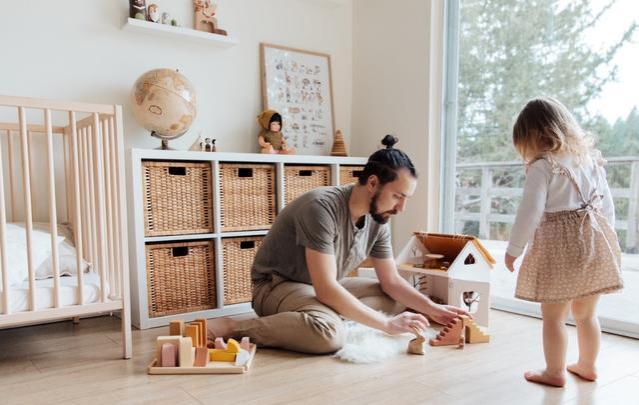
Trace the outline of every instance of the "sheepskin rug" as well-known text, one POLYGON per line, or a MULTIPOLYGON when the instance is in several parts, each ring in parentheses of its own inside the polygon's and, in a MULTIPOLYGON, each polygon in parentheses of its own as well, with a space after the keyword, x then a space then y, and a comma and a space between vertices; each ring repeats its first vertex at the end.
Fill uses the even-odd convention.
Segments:
MULTIPOLYGON (((377 363, 397 355, 406 354, 409 341, 416 336, 409 334, 397 335, 393 336, 361 324, 350 321, 346 321, 347 332, 346 343, 334 356, 342 361, 360 364, 377 363)), ((426 336, 427 340, 433 337, 438 333, 434 330, 428 329, 426 336)))

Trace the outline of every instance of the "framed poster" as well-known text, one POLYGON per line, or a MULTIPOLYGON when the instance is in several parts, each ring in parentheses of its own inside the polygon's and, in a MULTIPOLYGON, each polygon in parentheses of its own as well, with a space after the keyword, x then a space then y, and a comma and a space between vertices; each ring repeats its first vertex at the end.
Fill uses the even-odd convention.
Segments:
POLYGON ((332 147, 334 128, 334 120, 330 55, 262 43, 260 47, 263 104, 265 109, 274 109, 281 114, 283 122, 282 131, 289 147, 296 149, 296 154, 311 155, 329 155, 332 147))

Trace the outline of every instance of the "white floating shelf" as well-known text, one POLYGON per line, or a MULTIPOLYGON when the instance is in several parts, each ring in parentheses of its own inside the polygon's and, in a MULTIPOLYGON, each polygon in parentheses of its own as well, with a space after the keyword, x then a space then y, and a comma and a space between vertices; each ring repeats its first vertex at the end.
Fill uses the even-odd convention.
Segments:
POLYGON ((124 24, 123 28, 130 31, 144 32, 149 34, 175 38, 180 38, 225 48, 232 47, 238 43, 237 39, 231 36, 227 36, 205 32, 183 27, 178 27, 165 24, 156 23, 138 19, 128 18, 124 24))

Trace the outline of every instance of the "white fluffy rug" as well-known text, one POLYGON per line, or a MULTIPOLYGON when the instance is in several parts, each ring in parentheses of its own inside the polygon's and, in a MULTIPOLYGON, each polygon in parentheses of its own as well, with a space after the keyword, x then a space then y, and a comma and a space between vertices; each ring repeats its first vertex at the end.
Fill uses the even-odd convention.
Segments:
MULTIPOLYGON (((399 354, 405 354, 407 350, 408 342, 416 336, 411 334, 407 334, 392 336, 358 323, 350 321, 346 321, 347 333, 346 343, 334 356, 343 361, 362 364, 379 362, 399 354)), ((426 335, 427 340, 435 336, 436 331, 429 329, 426 335)))

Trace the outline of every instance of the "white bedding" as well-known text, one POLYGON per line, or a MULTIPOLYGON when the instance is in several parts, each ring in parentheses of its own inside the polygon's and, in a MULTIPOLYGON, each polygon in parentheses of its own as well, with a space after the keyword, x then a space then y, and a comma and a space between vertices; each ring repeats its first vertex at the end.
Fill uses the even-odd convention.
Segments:
MULTIPOLYGON (((48 308, 53 308, 54 295, 53 284, 53 278, 41 280, 36 280, 36 291, 35 295, 36 305, 36 310, 48 308)), ((61 306, 66 306, 78 304, 78 298, 77 293, 78 289, 76 276, 60 277, 60 294, 61 306)), ((26 281, 16 287, 10 287, 10 306, 11 312, 19 312, 28 310, 29 300, 28 282, 26 281)), ((89 303, 98 302, 100 295, 100 278, 98 273, 85 273, 83 279, 83 284, 84 304, 89 303)), ((0 312, 3 310, 4 292, 0 290, 0 312)), ((106 292, 109 293, 108 282, 106 292)))

